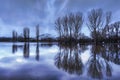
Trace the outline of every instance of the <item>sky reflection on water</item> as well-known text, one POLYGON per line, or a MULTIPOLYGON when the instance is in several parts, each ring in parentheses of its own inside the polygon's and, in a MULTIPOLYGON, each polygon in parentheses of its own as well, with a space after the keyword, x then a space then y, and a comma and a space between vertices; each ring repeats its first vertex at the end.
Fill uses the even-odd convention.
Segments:
POLYGON ((96 45, 91 46, 83 45, 78 45, 74 47, 72 47, 58 46, 57 44, 48 46, 40 43, 38 47, 37 48, 36 43, 30 43, 30 49, 28 49, 30 53, 26 55, 30 55, 27 57, 26 58, 24 52, 25 48, 25 44, 23 43, 18 43, 14 44, 17 47, 13 47, 13 44, 14 43, 1 43, 0 49, 1 47, 0 54, 0 80, 77 80, 81 79, 82 80, 101 79, 106 80, 106 79, 115 80, 119 80, 120 68, 120 50, 120 46, 115 45, 109 46, 104 45, 100 45, 94 46, 96 45), (13 54, 13 49, 12 48, 17 48, 17 49, 13 54), (37 52, 38 50, 35 49, 39 49, 39 52, 38 54, 37 52), (114 60, 112 56, 116 57, 114 60), (112 50, 107 50, 110 49, 112 50), (118 56, 118 60, 117 58, 118 56))

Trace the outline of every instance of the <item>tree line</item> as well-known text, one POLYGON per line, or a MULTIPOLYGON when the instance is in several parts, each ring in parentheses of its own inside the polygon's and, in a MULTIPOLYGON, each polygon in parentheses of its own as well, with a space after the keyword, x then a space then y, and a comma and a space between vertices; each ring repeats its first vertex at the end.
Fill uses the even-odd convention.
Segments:
POLYGON ((104 13, 102 9, 93 9, 87 13, 87 17, 85 20, 83 14, 81 12, 75 13, 71 13, 62 17, 57 18, 55 22, 55 29, 57 32, 59 36, 59 41, 64 42, 71 42, 76 41, 74 42, 82 40, 83 42, 85 41, 89 41, 87 42, 91 41, 95 43, 96 44, 100 42, 106 42, 104 43, 111 42, 109 43, 116 42, 120 42, 120 21, 119 21, 112 23, 111 24, 112 16, 112 12, 108 12, 104 13), (88 28, 90 32, 90 37, 91 38, 85 37, 83 33, 81 33, 81 30, 83 26, 83 23, 85 23, 88 28))
POLYGON ((34 28, 36 28, 36 37, 35 38, 31 38, 30 35, 30 29, 27 27, 23 28, 23 34, 19 36, 17 32, 14 30, 12 32, 12 41, 15 42, 19 41, 22 42, 39 42, 39 35, 40 37, 39 32, 39 25, 38 25, 34 28))
MULTIPOLYGON (((88 15, 84 17, 83 13, 82 12, 72 13, 66 15, 61 17, 58 17, 55 21, 55 29, 58 34, 58 37, 55 39, 49 38, 51 39, 46 38, 42 40, 41 41, 47 41, 52 42, 56 41, 60 42, 65 43, 67 42, 68 44, 71 43, 89 43, 91 42, 96 44, 99 43, 119 43, 120 41, 120 21, 112 22, 112 12, 103 12, 103 10, 101 9, 94 9, 90 10, 87 14, 88 15), (83 27, 87 27, 89 29, 90 33, 90 37, 89 37, 82 33, 82 31, 81 31, 83 27), (84 26, 82 25, 85 24, 84 26)), ((22 36, 18 36, 17 32, 15 31, 14 30, 12 34, 13 36, 13 40, 11 41, 37 41, 37 42, 41 40, 39 40, 39 25, 37 25, 36 28, 36 38, 34 40, 30 38, 30 32, 29 28, 24 28, 23 30, 23 34, 22 36)))

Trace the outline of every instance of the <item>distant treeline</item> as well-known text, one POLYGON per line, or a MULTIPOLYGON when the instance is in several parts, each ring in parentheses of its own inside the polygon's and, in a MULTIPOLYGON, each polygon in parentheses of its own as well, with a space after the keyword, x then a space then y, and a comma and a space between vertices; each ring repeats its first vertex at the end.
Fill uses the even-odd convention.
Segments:
POLYGON ((51 37, 40 38, 39 25, 38 25, 34 28, 36 28, 36 36, 34 37, 30 37, 30 29, 27 27, 23 28, 23 34, 21 35, 17 34, 19 33, 14 30, 12 32, 12 37, 0 37, 0 42, 56 42, 57 40, 58 39, 54 39, 51 37))
POLYGON ((28 28, 24 28, 23 31, 23 35, 20 35, 20 37, 16 31, 14 31, 12 33, 12 38, 1 37, 0 40, 1 41, 9 41, 18 42, 16 41, 23 42, 40 42, 38 41, 45 42, 59 42, 64 44, 65 43, 96 43, 94 44, 101 43, 119 43, 120 41, 120 21, 119 21, 112 23, 112 12, 108 12, 104 13, 102 9, 91 9, 93 10, 89 11, 85 19, 84 16, 81 12, 75 13, 71 13, 61 17, 58 17, 55 21, 55 30, 58 34, 58 37, 54 38, 50 37, 40 38, 39 25, 36 26, 36 36, 35 38, 31 38, 30 35, 30 29, 28 28), (82 33, 81 31, 82 27, 86 27, 84 26, 87 26, 90 32, 90 36, 89 37, 82 33), (86 24, 87 25, 82 26, 84 25, 82 24, 86 24))
POLYGON ((21 35, 19 36, 16 31, 13 31, 12 33, 12 37, 13 35, 12 39, 8 39, 11 40, 13 42, 52 42, 56 41, 56 39, 50 38, 47 37, 43 38, 40 39, 39 25, 37 25, 36 28, 36 37, 30 37, 30 29, 26 27, 23 29, 23 35, 21 35))

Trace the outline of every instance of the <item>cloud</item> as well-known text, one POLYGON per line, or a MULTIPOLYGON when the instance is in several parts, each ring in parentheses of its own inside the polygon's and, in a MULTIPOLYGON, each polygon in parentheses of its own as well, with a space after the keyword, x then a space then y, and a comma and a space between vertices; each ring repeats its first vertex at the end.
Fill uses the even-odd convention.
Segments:
MULTIPOLYGON (((119 7, 120 0, 1 0, 0 7, 0 17, 6 26, 5 25, 6 29, 10 26, 19 26, 19 30, 21 26, 23 27, 27 26, 29 27, 33 27, 37 25, 38 23, 41 27, 41 33, 46 33, 53 32, 54 34, 54 22, 56 19, 56 18, 65 14, 67 14, 71 12, 77 12, 79 11, 85 13, 83 14, 87 13, 87 11, 93 8, 101 8, 105 11, 112 11, 113 13, 113 15, 118 15, 120 12, 118 11, 120 6, 119 7)), ((118 20, 120 17, 116 18, 118 18, 114 20, 118 20)))
POLYGON ((23 0, 8 0, 5 2, 4 0, 2 4, 4 3, 4 5, 2 5, 0 4, 1 5, 0 9, 1 13, 0 11, 0 17, 8 24, 16 24, 23 25, 21 24, 26 25, 31 23, 33 24, 39 22, 37 21, 42 21, 46 15, 45 8, 44 10, 45 6, 44 4, 46 3, 44 1, 32 0, 25 0, 27 1, 23 0))

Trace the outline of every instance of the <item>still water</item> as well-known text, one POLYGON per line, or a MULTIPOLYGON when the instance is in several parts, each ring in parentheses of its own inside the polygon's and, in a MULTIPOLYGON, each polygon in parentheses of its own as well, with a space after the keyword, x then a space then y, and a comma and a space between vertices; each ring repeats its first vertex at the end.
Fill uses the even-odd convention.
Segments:
POLYGON ((57 43, 38 43, 40 44, 34 43, 0 43, 0 80, 91 80, 95 79, 100 80, 120 80, 120 44, 93 45, 82 45, 78 44, 73 46, 58 45, 57 43))

